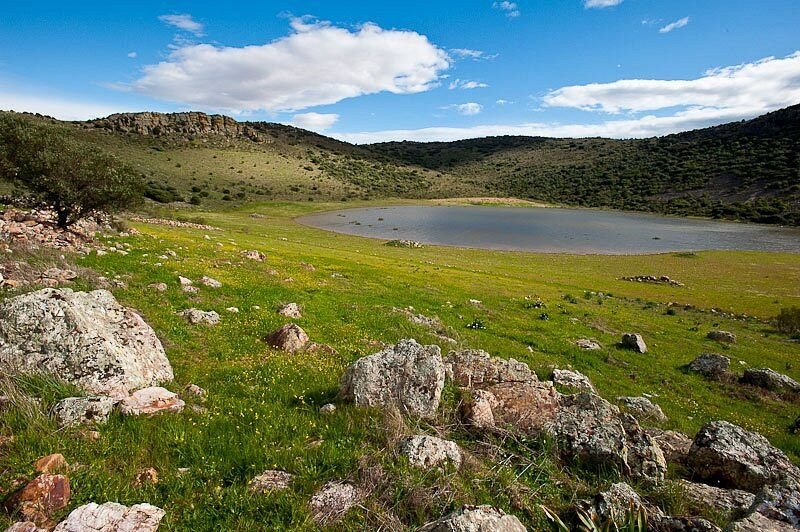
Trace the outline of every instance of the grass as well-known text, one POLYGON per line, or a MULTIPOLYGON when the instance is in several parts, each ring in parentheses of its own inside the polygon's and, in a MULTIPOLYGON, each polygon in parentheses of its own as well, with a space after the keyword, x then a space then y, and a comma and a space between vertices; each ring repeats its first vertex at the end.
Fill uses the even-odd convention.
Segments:
MULTIPOLYGON (((572 367, 587 374, 604 397, 651 394, 670 419, 662 426, 692 434, 707 420, 725 419, 761 433, 796 461, 800 460, 800 442, 786 430, 796 416, 796 405, 730 384, 710 382, 683 369, 699 352, 717 351, 731 357, 733 368, 769 366, 800 380, 800 346, 773 330, 767 319, 800 302, 800 267, 796 255, 754 252, 707 252, 645 256, 567 256, 430 247, 419 249, 390 248, 378 241, 321 231, 294 223, 294 217, 342 204, 264 203, 225 211, 176 213, 221 228, 212 232, 131 222, 140 235, 112 239, 130 244, 131 253, 68 259, 85 269, 77 286, 85 289, 98 281, 86 272, 123 279, 128 287, 111 289, 121 302, 138 310, 160 336, 175 370, 174 392, 193 382, 210 392, 203 411, 140 419, 113 417, 96 442, 85 437, 85 430, 58 431, 50 419, 26 408, 14 408, 0 419, 0 434, 14 434, 16 440, 0 452, 0 489, 7 491, 16 476, 32 477, 32 461, 43 455, 61 451, 72 465, 72 507, 91 501, 149 502, 167 510, 162 530, 315 530, 306 504, 312 493, 328 479, 350 479, 375 487, 373 495, 338 526, 342 529, 389 527, 399 521, 417 526, 465 503, 493 503, 520 517, 532 530, 551 526, 540 505, 559 510, 604 486, 612 477, 579 471, 569 475, 551 459, 552 453, 540 442, 507 439, 480 444, 452 420, 459 393, 448 386, 441 416, 429 424, 341 404, 332 416, 318 413, 319 406, 336 399, 339 378, 349 362, 377 350, 376 342, 391 343, 408 336, 450 350, 451 346, 393 309, 411 306, 426 316, 438 316, 459 344, 527 362, 545 379, 552 365, 572 367), (463 471, 414 472, 394 450, 398 437, 421 430, 458 440, 471 456, 463 471), (332 345, 340 354, 287 355, 268 350, 261 338, 287 321, 274 310, 287 301, 301 304, 304 317, 297 321, 315 341, 332 345), (247 493, 246 484, 251 478, 272 467, 298 475, 292 490, 267 496, 247 493), (223 322, 217 327, 190 326, 175 313, 191 306, 220 312, 223 322), (188 296, 179 289, 178 274, 196 279, 206 274, 224 283, 221 289, 201 288, 200 295, 188 296), (642 355, 616 347, 625 331, 641 332, 652 352, 642 355), (644 274, 667 275, 684 283, 685 288, 620 281, 620 277, 644 274), (723 346, 704 338, 710 329, 725 329, 737 334, 738 344, 723 346), (136 471, 151 466, 160 472, 157 485, 133 486, 136 471), (573 345, 583 337, 598 339, 605 349, 586 353, 573 345), (263 264, 243 258, 241 250, 258 249, 268 256, 263 264), (170 287, 164 295, 146 287, 162 281, 170 287), (168 249, 177 252, 177 258, 159 259, 168 249), (529 304, 540 297, 544 308, 529 304), (478 320, 485 328, 467 328, 478 320), (225 312, 234 305, 240 313, 225 312)), ((5 385, 43 398, 42 412, 70 390, 56 381, 11 379, 5 385)), ((0 527, 11 522, 0 516, 0 527)))

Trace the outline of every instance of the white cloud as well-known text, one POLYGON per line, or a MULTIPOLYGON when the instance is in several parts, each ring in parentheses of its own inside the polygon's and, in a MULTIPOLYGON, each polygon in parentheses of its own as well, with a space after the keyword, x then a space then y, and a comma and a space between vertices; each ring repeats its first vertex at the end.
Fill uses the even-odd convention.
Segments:
POLYGON ((204 25, 201 23, 194 20, 191 14, 172 14, 170 15, 162 15, 158 17, 160 21, 177 28, 191 33, 197 36, 203 36, 204 25))
POLYGON ((504 99, 499 99, 494 102, 498 105, 504 105, 513 104, 514 102, 504 99))
POLYGON ((305 18, 291 20, 292 32, 287 36, 266 44, 241 47, 227 47, 204 44, 185 45, 174 50, 164 62, 144 67, 144 75, 129 86, 130 90, 158 99, 237 114, 244 111, 291 111, 324 104, 332 104, 346 98, 386 91, 396 94, 420 93, 437 86, 442 72, 450 66, 450 57, 424 36, 412 31, 385 30, 370 22, 353 31, 305 18))
POLYGON ((493 8, 498 9, 505 12, 506 16, 510 18, 515 18, 520 15, 520 11, 517 3, 506 0, 501 1, 495 1, 493 4, 493 8))
POLYGON ((0 110, 23 112, 38 113, 62 120, 85 120, 108 116, 114 113, 121 112, 121 108, 102 104, 42 96, 37 96, 12 92, 0 92, 0 110))
POLYGON ((339 120, 339 114, 324 114, 312 112, 307 113, 293 115, 292 124, 293 125, 300 128, 318 132, 324 131, 330 128, 339 120))
POLYGON ((593 8, 603 8, 612 7, 620 4, 625 0, 584 0, 584 7, 588 9, 593 8))
POLYGON ((456 79, 449 84, 449 90, 459 89, 466 90, 480 88, 485 88, 489 86, 485 83, 475 81, 456 79))
POLYGON ((690 17, 684 17, 663 27, 659 29, 659 33, 668 33, 676 29, 682 28, 686 26, 690 21, 690 17))
POLYGON ((128 58, 136 58, 138 54, 134 51, 130 52, 127 55, 128 58))
POLYGON ((650 111, 675 107, 697 107, 721 109, 737 109, 748 115, 756 115, 800 102, 800 51, 783 58, 770 57, 755 62, 709 70, 701 78, 686 80, 655 80, 637 79, 621 80, 610 83, 569 86, 549 92, 543 99, 544 105, 552 107, 565 107, 612 113, 650 111))
POLYGON ((471 59, 475 61, 484 60, 491 60, 496 58, 499 54, 489 54, 483 51, 464 48, 454 48, 449 50, 450 54, 455 57, 459 59, 471 59))
POLYGON ((455 109, 461 114, 469 116, 478 114, 482 111, 482 107, 480 104, 473 102, 467 102, 469 103, 457 104, 448 107, 455 109))

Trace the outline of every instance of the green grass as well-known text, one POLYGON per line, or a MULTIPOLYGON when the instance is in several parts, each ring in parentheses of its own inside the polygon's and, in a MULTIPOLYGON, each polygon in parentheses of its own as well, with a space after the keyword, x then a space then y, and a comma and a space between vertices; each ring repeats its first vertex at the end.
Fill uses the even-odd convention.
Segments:
MULTIPOLYGON (((137 309, 159 334, 175 370, 174 392, 193 382, 208 390, 207 411, 138 419, 114 417, 95 442, 81 436, 81 430, 60 431, 36 409, 14 409, 0 419, 0 434, 15 434, 16 440, 0 454, 3 467, 0 486, 5 491, 14 477, 32 475, 31 463, 41 455, 61 451, 72 465, 73 507, 89 501, 150 502, 167 510, 162 530, 314 530, 306 504, 314 490, 329 479, 355 479, 377 488, 364 507, 351 513, 340 527, 353 530, 389 523, 395 517, 416 526, 464 503, 493 503, 515 514, 533 529, 549 526, 538 504, 561 510, 574 498, 595 492, 609 478, 585 472, 567 476, 539 441, 496 442, 497 465, 485 459, 488 451, 452 422, 458 392, 448 387, 441 416, 433 423, 476 456, 463 471, 416 473, 393 450, 398 436, 433 427, 342 404, 332 416, 319 415, 318 406, 335 400, 340 376, 351 361, 376 351, 374 342, 391 343, 406 337, 451 348, 392 309, 413 306, 417 312, 441 318, 459 344, 527 362, 545 379, 551 365, 570 366, 587 374, 605 398, 651 393, 670 419, 662 426, 692 434, 706 421, 723 418, 763 434, 798 462, 800 442, 786 430, 797 415, 797 405, 685 373, 682 367, 701 352, 718 351, 731 357, 734 368, 766 365, 800 380, 800 345, 773 331, 765 320, 800 302, 800 266, 796 255, 753 252, 707 252, 645 256, 567 256, 430 247, 419 249, 389 248, 379 241, 325 232, 296 224, 292 218, 319 209, 340 207, 337 203, 266 203, 233 210, 184 214, 222 229, 216 232, 132 223, 142 234, 118 239, 132 245, 130 254, 76 258, 77 264, 107 277, 124 276, 128 288, 111 290, 122 303, 137 309), (302 305, 304 317, 297 321, 315 341, 332 345, 340 354, 288 355, 268 350, 261 338, 287 321, 274 312, 280 304, 293 301, 302 305), (252 495, 246 491, 247 481, 267 468, 284 469, 298 476, 293 488, 282 494, 252 495), (217 327, 190 326, 175 313, 190 306, 219 311, 224 321, 217 327), (219 289, 204 288, 192 298, 181 292, 177 276, 217 278, 225 285, 219 289), (615 346, 625 331, 641 332, 652 352, 641 356, 615 346), (643 274, 667 275, 686 284, 685 288, 620 281, 621 277, 643 274), (704 338, 709 330, 719 328, 737 333, 739 343, 724 347, 704 338), (153 466, 160 472, 158 485, 133 487, 136 470, 153 466), (605 349, 586 353, 573 345, 581 337, 596 338, 605 349), (242 258, 241 250, 258 249, 268 256, 263 264, 242 258), (166 282, 170 288, 164 295, 145 288, 153 282, 166 282), (540 297, 547 308, 529 308, 525 296, 540 297), (734 319, 710 312, 712 308, 756 318, 734 319), (669 301, 694 306, 668 315, 669 301), (168 248, 177 252, 178 258, 158 259, 168 248), (486 329, 465 328, 478 318, 486 329), (230 305, 240 308, 238 315, 224 311, 230 305), (301 263, 314 264, 314 272, 301 267, 301 263)), ((43 396, 45 410, 68 391, 60 383, 34 380, 9 384, 43 396)), ((77 286, 86 287, 95 282, 86 274, 77 286)))

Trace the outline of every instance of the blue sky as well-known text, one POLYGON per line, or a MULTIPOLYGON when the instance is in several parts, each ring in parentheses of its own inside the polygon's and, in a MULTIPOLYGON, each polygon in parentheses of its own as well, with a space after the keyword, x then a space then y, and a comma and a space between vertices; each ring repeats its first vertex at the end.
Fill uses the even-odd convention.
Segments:
POLYGON ((85 119, 117 112, 198 110, 228 114, 243 120, 264 120, 291 123, 354 142, 386 140, 442 140, 500 134, 635 137, 652 136, 752 117, 800 101, 800 3, 795 0, 577 0, 344 2, 90 2, 6 1, 0 16, 0 109, 41 112, 65 119, 85 119))

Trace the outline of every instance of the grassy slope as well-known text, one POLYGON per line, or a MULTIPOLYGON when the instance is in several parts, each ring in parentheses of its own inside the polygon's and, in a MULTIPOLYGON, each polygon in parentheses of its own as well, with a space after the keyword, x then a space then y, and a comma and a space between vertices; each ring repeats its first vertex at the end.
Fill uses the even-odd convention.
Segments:
MULTIPOLYGON (((73 506, 88 501, 152 502, 168 510, 164 530, 313 528, 305 504, 315 488, 327 480, 339 478, 392 476, 366 508, 350 516, 345 527, 357 530, 365 517, 372 526, 385 522, 387 508, 407 522, 422 523, 461 503, 491 502, 517 514, 532 526, 542 526, 539 502, 557 507, 596 488, 602 480, 584 474, 582 482, 568 481, 545 455, 529 453, 489 470, 475 463, 460 473, 414 473, 384 448, 398 429, 372 413, 345 405, 329 418, 317 413, 318 406, 335 399, 339 375, 352 360, 375 351, 370 341, 392 342, 408 336, 433 344, 438 340, 391 309, 410 305, 426 315, 439 315, 462 345, 527 362, 546 378, 551 364, 571 366, 589 375, 603 396, 653 394, 670 419, 664 426, 692 433, 706 420, 726 419, 762 433, 796 460, 800 459, 800 441, 785 430, 798 412, 777 399, 746 393, 686 373, 680 368, 702 351, 720 351, 751 366, 769 366, 800 379, 800 368, 794 367, 800 349, 759 322, 735 321, 702 312, 681 310, 670 316, 660 304, 672 301, 765 317, 800 301, 800 268, 794 255, 731 252, 625 257, 545 255, 446 248, 396 249, 368 239, 328 233, 298 225, 291 219, 321 206, 295 203, 272 203, 231 211, 202 213, 203 218, 223 231, 200 231, 134 223, 143 235, 122 239, 133 247, 129 255, 90 256, 77 262, 107 276, 127 275, 128 289, 113 289, 119 300, 139 310, 163 340, 176 372, 175 391, 191 381, 209 390, 208 414, 190 412, 150 419, 113 419, 98 442, 89 442, 72 433, 55 432, 51 420, 12 413, 0 419, 0 432, 17 435, 2 461, 8 469, 0 479, 4 487, 14 476, 31 473, 30 463, 43 454, 62 451, 70 462, 85 465, 72 473, 73 506), (286 321, 273 311, 277 305, 293 300, 304 306, 304 317, 298 321, 316 341, 334 345, 340 355, 287 355, 267 351, 260 338, 286 321), (283 468, 298 475, 297 485, 283 495, 251 496, 245 482, 266 468, 283 468), (189 306, 218 310, 224 322, 215 328, 191 327, 174 313, 189 306), (219 290, 204 288, 193 302, 179 290, 177 274, 197 278, 207 274, 225 283, 219 290), (683 289, 618 281, 621 275, 666 274, 687 284, 683 289), (640 356, 614 346, 622 331, 642 332, 652 352, 640 356), (726 348, 704 338, 712 327, 736 332, 740 343, 726 348), (132 487, 135 471, 150 465, 159 470, 158 486, 132 487), (572 346, 574 339, 596 337, 606 349, 588 354, 572 346), (523 308, 525 295, 538 295, 546 303, 550 321, 539 320, 542 310, 523 308), (265 263, 243 260, 239 251, 258 248, 268 255, 265 263), (146 285, 162 281, 171 286, 166 294, 148 291, 146 285), (470 331, 463 326, 477 317, 487 325, 485 330, 470 331), (178 252, 178 259, 157 259, 167 248, 178 252), (584 291, 612 293, 612 298, 584 297, 584 291), (224 311, 230 305, 242 309, 237 315, 224 311), (301 268, 300 262, 314 264, 315 272, 301 268), (248 215, 257 211, 267 216, 259 220, 248 215), (471 298, 482 300, 480 307, 468 303, 471 298), (384 473, 376 474, 375 463, 381 463, 384 473)), ((475 453, 482 449, 444 418, 439 424, 475 453)), ((66 393, 49 384, 47 404, 66 393)), ((445 411, 451 410, 455 391, 448 390, 445 411)))

